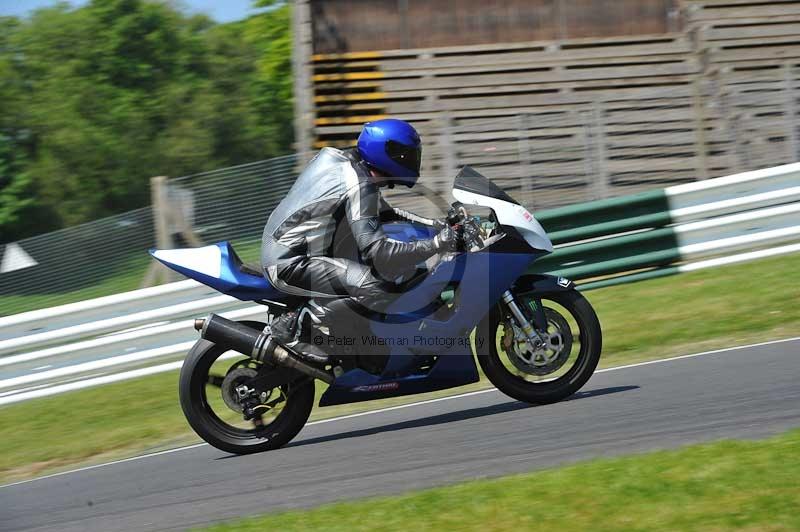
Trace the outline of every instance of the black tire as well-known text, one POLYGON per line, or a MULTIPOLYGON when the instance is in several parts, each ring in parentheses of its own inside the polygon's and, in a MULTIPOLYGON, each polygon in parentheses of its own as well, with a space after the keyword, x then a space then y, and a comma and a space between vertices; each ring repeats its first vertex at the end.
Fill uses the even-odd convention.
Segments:
POLYGON ((502 304, 495 306, 479 325, 476 334, 483 338, 483 348, 477 352, 479 365, 492 384, 505 394, 515 399, 532 404, 547 404, 557 402, 577 392, 591 377, 599 361, 602 348, 602 335, 599 321, 592 307, 583 295, 573 290, 546 295, 542 297, 542 302, 546 307, 548 300, 554 301, 568 311, 577 324, 580 336, 580 348, 575 361, 570 369, 557 379, 539 383, 531 382, 509 371, 503 363, 495 341, 497 332, 505 316, 502 304))
POLYGON ((227 350, 213 343, 201 339, 190 350, 181 370, 179 380, 179 393, 181 407, 188 422, 193 429, 202 439, 218 449, 235 454, 248 454, 271 450, 282 447, 296 436, 306 423, 313 407, 315 391, 313 379, 304 380, 291 389, 283 409, 272 422, 258 429, 246 430, 227 424, 216 415, 208 402, 206 395, 206 387, 209 370, 216 359, 227 350))

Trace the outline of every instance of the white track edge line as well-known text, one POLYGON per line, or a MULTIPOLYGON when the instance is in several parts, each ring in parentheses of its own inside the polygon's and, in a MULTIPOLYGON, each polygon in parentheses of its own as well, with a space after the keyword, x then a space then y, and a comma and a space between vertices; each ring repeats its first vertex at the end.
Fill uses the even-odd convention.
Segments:
MULTIPOLYGON (((96 469, 104 467, 143 459, 208 446, 207 442, 190 445, 146 454, 93 465, 34 478, 19 481, 4 485, 0 485, 0 489, 85 471, 96 469)), ((800 341, 800 336, 789 338, 762 342, 672 357, 613 367, 596 370, 593 374, 609 372, 637 367, 656 364, 745 349, 795 341, 800 341)), ((338 421, 433 403, 483 394, 498 391, 497 388, 491 387, 490 388, 449 396, 400 405, 310 422, 304 426, 309 426, 338 421)))

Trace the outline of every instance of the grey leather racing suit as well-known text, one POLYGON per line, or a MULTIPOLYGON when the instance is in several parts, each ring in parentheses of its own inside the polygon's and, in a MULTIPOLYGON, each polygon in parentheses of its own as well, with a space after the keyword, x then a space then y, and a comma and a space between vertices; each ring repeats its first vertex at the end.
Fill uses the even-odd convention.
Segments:
POLYGON ((279 290, 300 296, 328 298, 348 295, 368 308, 381 311, 396 295, 396 286, 393 282, 397 275, 436 254, 443 245, 440 237, 408 243, 389 239, 381 227, 381 221, 398 217, 430 224, 434 222, 390 207, 382 198, 378 186, 369 179, 369 171, 355 152, 324 148, 312 160, 300 175, 286 197, 271 214, 264 230, 262 245, 262 267, 267 278, 279 290), (356 249, 350 254, 338 252, 348 246, 338 244, 349 240, 356 249))

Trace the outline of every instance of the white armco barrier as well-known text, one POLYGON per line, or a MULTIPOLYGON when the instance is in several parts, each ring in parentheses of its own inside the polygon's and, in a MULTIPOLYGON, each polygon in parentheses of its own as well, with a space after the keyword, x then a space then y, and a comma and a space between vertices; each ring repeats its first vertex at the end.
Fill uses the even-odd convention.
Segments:
POLYGON ((0 340, 0 356, 26 349, 70 341, 74 341, 99 334, 110 333, 190 315, 197 315, 247 304, 230 296, 224 295, 217 296, 173 305, 164 307, 134 312, 126 315, 86 322, 58 329, 53 329, 5 340, 0 340))
MULTIPOLYGON (((267 308, 223 295, 191 279, 161 286, 0 318, 0 405, 177 369, 181 364, 180 360, 198 336, 192 327, 192 318, 215 312, 232 319, 265 321, 267 308)), ((770 256, 800 252, 800 163, 787 165, 665 188, 680 254, 686 263, 671 268, 677 272, 686 272, 770 256)))
MULTIPOLYGON (((765 198, 767 202, 763 206, 800 200, 800 162, 781 166, 745 172, 733 175, 668 187, 664 190, 669 199, 671 213, 681 209, 696 208, 701 209, 731 201, 733 205, 745 198, 765 198), (767 199, 770 193, 774 193, 773 200, 767 199)), ((734 210, 730 212, 741 210, 732 206, 734 210)))
POLYGON ((84 301, 17 314, 0 318, 0 341, 36 333, 62 329, 100 320, 172 306, 184 302, 194 301, 211 295, 218 296, 218 292, 193 280, 185 280, 159 286, 126 292, 84 301))

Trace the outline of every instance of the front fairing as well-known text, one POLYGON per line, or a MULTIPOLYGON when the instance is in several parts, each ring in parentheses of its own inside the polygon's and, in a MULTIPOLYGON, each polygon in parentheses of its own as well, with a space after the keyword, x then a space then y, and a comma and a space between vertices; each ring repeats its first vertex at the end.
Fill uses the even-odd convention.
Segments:
POLYGON ((454 181, 452 193, 456 200, 467 206, 472 205, 486 207, 492 209, 498 222, 501 226, 512 227, 518 232, 529 246, 535 250, 553 252, 553 245, 543 228, 531 213, 488 179, 467 165, 459 172, 454 181))

